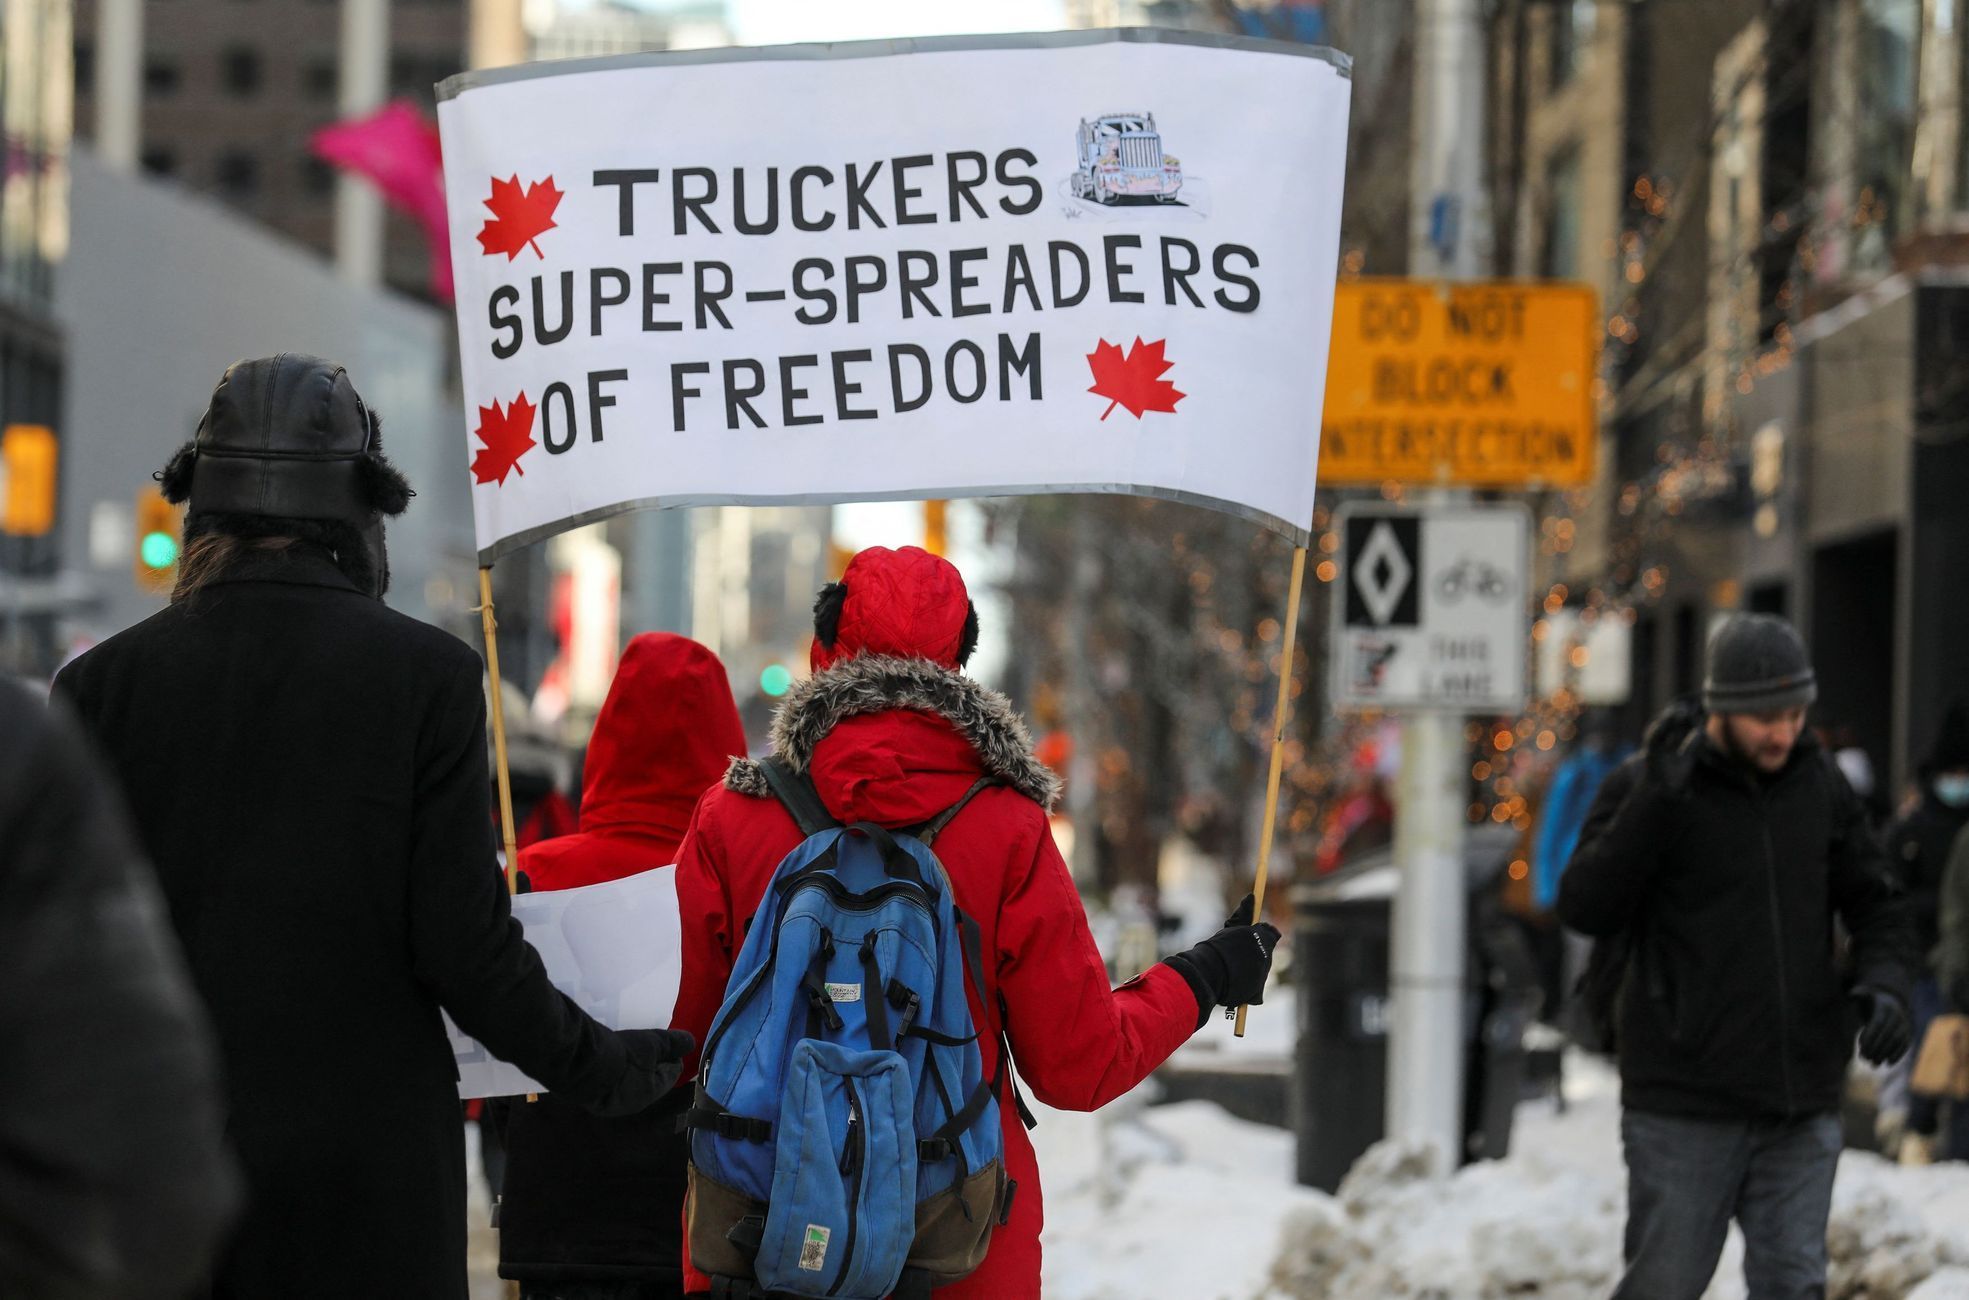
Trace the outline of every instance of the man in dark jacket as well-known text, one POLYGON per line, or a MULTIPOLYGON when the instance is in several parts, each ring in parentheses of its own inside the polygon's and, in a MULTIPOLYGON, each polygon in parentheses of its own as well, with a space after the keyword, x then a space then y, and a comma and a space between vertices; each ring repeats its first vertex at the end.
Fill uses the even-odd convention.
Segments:
POLYGON ((241 1300, 465 1300, 465 1176, 455 1069, 439 1013, 558 1093, 605 1113, 635 1113, 653 1103, 674 1080, 681 1040, 664 1031, 611 1033, 556 990, 513 920, 491 840, 479 656, 456 638, 387 609, 382 517, 402 511, 410 489, 380 453, 376 424, 339 365, 289 354, 230 367, 197 431, 161 476, 166 497, 190 503, 178 587, 170 607, 79 657, 57 679, 120 773, 223 1052, 230 1097, 228 1132, 247 1174, 246 1217, 219 1267, 213 1295, 241 1300))
MULTIPOLYGON (((506 1140, 510 1155, 500 1217, 500 1276, 521 1280, 524 1300, 669 1300, 682 1295, 682 1239, 688 1136, 677 1128, 692 1094, 683 1087, 643 1114, 614 1120, 591 1116, 552 1096, 510 1108, 506 1140)), ((541 842, 521 852, 520 868, 532 890, 556 890, 598 884, 649 871, 675 872, 678 850, 698 799, 747 748, 725 667, 713 652, 687 637, 645 632, 629 642, 596 722, 584 764, 584 787, 577 833, 541 842)))
POLYGON ((141 861, 110 783, 89 759, 71 723, 10 681, 0 679, 0 1045, 0 1295, 48 1300, 179 1300, 207 1268, 237 1201, 237 1176, 224 1151, 216 1055, 148 870, 141 861))
POLYGON ((1629 1194, 1625 1273, 1615 1296, 1649 1300, 1696 1300, 1712 1278, 1732 1217, 1744 1231, 1746 1280, 1752 1300, 1821 1297, 1826 1275, 1825 1233, 1841 1133, 1837 1112, 1857 1027, 1861 1055, 1878 1064, 1898 1059, 1908 1049, 1912 942, 1905 908, 1857 797, 1803 725, 1817 685, 1801 639, 1782 619, 1749 614, 1730 619, 1711 641, 1702 712, 1688 706, 1672 710, 1653 726, 1642 751, 1607 778, 1559 890, 1559 916, 1574 929, 1599 938, 1625 933, 1631 954, 1618 999, 1617 1028, 1629 1194), (1851 932, 1854 976, 1849 982, 1834 961, 1834 916, 1851 932))
MULTIPOLYGON (((1958 700, 1945 711, 1934 745, 1920 768, 1921 788, 1918 805, 1893 822, 1885 834, 1890 860, 1908 894, 1922 967, 1912 995, 1913 1041, 1919 1046, 1930 1022, 1946 1009, 1937 976, 1942 883, 1956 838, 1969 823, 1969 708, 1958 700)), ((1903 1059, 1882 1082, 1878 1130, 1884 1151, 1892 1152, 1904 1130, 1931 1137, 1936 1131, 1940 1113, 1934 1099, 1908 1097, 1909 1062, 1903 1059)))

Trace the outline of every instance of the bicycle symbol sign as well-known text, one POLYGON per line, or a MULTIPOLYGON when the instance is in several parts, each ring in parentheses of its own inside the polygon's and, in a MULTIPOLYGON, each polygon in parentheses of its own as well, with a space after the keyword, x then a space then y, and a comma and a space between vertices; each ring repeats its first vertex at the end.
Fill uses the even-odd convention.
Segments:
POLYGON ((1341 550, 1332 646, 1333 700, 1339 708, 1428 709, 1473 713, 1506 712, 1523 706, 1529 654, 1529 526, 1524 510, 1508 506, 1455 506, 1415 510, 1365 505, 1342 507, 1337 523, 1341 550))

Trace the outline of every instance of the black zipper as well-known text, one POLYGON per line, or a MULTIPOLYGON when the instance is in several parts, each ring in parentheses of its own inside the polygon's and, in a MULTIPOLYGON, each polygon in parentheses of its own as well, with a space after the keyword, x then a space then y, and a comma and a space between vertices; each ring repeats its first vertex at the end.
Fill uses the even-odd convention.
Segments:
POLYGON ((844 1143, 841 1173, 850 1179, 847 1201, 847 1222, 840 1268, 828 1294, 837 1295, 847 1279, 855 1248, 858 1228, 858 1205, 865 1159, 865 1124, 857 1090, 851 1080, 844 1079, 849 1109, 848 1127, 844 1143))
POLYGON ((1768 817, 1768 800, 1760 790, 1757 797, 1758 811, 1764 844, 1777 985, 1780 1064, 1786 1115, 1795 1112, 1790 1064, 1788 983, 1785 972, 1786 949, 1780 906, 1775 848, 1768 817))

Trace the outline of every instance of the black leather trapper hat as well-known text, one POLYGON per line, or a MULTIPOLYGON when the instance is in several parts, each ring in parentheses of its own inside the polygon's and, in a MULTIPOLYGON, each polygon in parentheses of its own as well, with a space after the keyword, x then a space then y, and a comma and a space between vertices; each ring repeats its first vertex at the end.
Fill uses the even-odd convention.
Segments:
POLYGON ((376 500, 373 471, 367 466, 376 438, 375 422, 341 366, 306 354, 284 353, 272 357, 241 361, 230 366, 214 390, 195 437, 189 504, 191 512, 340 520, 362 527, 381 513, 399 513, 401 503, 376 500))

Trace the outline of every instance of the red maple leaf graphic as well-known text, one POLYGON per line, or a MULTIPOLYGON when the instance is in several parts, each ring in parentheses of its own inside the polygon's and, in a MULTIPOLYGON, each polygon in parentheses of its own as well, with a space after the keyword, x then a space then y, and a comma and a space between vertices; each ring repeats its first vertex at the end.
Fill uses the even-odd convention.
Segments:
POLYGON ((489 407, 479 406, 480 423, 474 434, 484 445, 473 457, 471 468, 477 483, 497 482, 503 487, 508 470, 525 476, 518 464, 520 457, 537 444, 531 432, 537 407, 522 392, 502 411, 497 400, 489 407))
POLYGON ((483 202, 495 217, 486 221, 477 237, 486 255, 507 254, 510 263, 523 248, 531 247, 538 257, 545 258, 535 240, 538 235, 557 226, 553 216, 563 195, 556 187, 551 175, 522 189, 517 173, 507 180, 491 179, 491 198, 483 202))
POLYGON ((1087 358, 1096 382, 1087 390, 1112 400, 1100 418, 1104 421, 1118 403, 1139 419, 1148 411, 1174 412, 1176 404, 1185 394, 1175 389, 1171 381, 1158 378, 1174 364, 1164 359, 1165 339, 1146 344, 1138 335, 1125 357, 1122 348, 1103 339, 1087 358))

